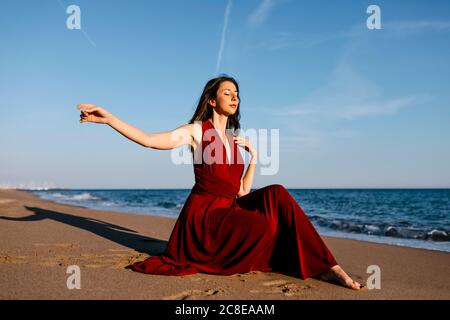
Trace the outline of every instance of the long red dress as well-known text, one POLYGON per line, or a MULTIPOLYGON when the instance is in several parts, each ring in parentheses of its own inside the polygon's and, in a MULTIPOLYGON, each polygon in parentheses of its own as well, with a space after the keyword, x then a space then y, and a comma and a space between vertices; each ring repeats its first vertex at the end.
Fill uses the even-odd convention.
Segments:
POLYGON ((152 256, 143 261, 132 264, 130 268, 139 272, 161 275, 186 275, 199 272, 222 275, 231 275, 237 273, 245 273, 256 270, 263 271, 276 271, 304 279, 318 275, 337 264, 335 259, 306 215, 284 186, 277 184, 272 184, 249 193, 236 199, 244 169, 244 162, 232 135, 227 135, 233 161, 228 161, 225 146, 210 120, 202 121, 202 150, 213 150, 208 157, 208 152, 202 152, 201 161, 194 162, 195 184, 180 213, 173 230, 164 253, 158 256, 152 256), (211 161, 211 156, 222 161, 211 161), (215 141, 216 147, 210 148, 215 141))

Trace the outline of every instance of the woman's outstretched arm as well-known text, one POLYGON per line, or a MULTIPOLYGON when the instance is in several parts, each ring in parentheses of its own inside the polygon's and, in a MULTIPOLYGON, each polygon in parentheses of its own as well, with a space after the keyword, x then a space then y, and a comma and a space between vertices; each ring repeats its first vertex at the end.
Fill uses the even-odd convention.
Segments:
POLYGON ((142 146, 160 150, 169 150, 184 145, 195 145, 194 140, 194 124, 185 124, 171 131, 150 134, 146 133, 141 130, 126 123, 110 113, 106 109, 90 104, 81 104, 76 107, 81 110, 80 123, 86 122, 90 122, 106 124, 110 126, 125 137, 142 146))

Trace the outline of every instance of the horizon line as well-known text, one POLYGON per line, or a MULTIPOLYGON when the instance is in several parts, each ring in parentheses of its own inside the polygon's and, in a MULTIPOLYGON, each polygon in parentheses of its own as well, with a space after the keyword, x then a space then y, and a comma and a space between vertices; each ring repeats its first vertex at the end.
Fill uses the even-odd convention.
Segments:
MULTIPOLYGON (((191 190, 193 187, 181 187, 159 188, 155 187, 147 188, 146 187, 142 188, 134 187, 136 188, 103 188, 99 187, 95 188, 67 188, 63 187, 47 188, 1 188, 0 186, 0 190, 8 190, 31 191, 39 191, 62 190, 191 190)), ((339 190, 358 189, 363 189, 367 190, 376 189, 431 189, 450 189, 450 186, 442 187, 443 186, 431 187, 419 187, 414 187, 286 187, 286 189, 318 189, 316 190, 325 189, 335 189, 339 190)), ((267 185, 264 186, 251 188, 251 190, 257 190, 264 187, 269 186, 267 185)))

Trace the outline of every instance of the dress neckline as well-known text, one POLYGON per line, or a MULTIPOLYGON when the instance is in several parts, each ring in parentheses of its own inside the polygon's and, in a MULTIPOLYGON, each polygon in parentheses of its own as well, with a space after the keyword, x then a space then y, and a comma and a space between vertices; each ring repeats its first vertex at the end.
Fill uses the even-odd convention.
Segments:
MULTIPOLYGON (((218 131, 215 127, 213 122, 209 119, 205 120, 209 123, 216 132, 221 142, 222 146, 225 150, 227 164, 230 165, 231 160, 230 157, 229 152, 228 154, 227 149, 223 140, 221 137, 220 133, 218 131)), ((227 138, 227 143, 229 147, 229 151, 231 152, 231 146, 229 142, 228 135, 225 131, 226 140, 227 138)))

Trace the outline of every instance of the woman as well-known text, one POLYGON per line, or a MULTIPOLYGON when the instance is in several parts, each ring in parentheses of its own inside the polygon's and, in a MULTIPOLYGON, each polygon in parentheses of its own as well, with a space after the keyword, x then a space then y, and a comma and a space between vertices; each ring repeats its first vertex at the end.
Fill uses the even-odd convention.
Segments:
POLYGON ((123 122, 103 108, 88 104, 81 104, 76 107, 81 110, 80 123, 90 122, 107 124, 129 139, 145 147, 161 150, 173 149, 185 145, 190 146, 194 159, 195 184, 184 205, 177 220, 164 253, 133 264, 129 268, 139 272, 163 275, 186 275, 200 272, 213 274, 228 275, 253 271, 276 271, 303 279, 314 277, 339 284, 358 291, 363 286, 350 278, 339 265, 299 205, 282 185, 274 184, 250 192, 257 159, 257 151, 249 140, 229 133, 240 129, 239 98, 238 83, 232 77, 222 76, 207 81, 196 110, 189 123, 167 132, 148 134, 123 122), (243 148, 250 153, 251 159, 244 176, 244 163, 237 146, 243 148))

